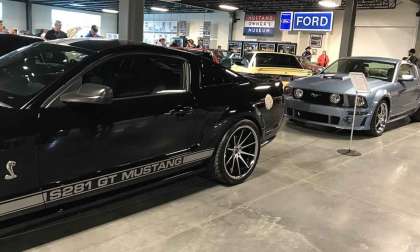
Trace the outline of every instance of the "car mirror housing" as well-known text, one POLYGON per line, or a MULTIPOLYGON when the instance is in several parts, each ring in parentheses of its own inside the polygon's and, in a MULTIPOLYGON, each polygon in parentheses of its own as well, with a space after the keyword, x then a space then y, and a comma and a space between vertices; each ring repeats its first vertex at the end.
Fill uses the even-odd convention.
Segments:
POLYGON ((69 103, 90 104, 111 104, 113 97, 113 92, 111 88, 103 85, 89 83, 84 84, 78 89, 74 91, 64 94, 60 97, 60 101, 64 103, 69 103))
POLYGON ((399 81, 413 81, 415 79, 414 75, 402 75, 399 79, 399 81))

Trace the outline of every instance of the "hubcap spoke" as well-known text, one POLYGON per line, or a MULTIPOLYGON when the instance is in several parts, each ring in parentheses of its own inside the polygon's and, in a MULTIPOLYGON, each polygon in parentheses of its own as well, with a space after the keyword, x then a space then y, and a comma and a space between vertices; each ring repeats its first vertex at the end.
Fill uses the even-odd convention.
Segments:
POLYGON ((244 163, 242 164, 246 164, 245 165, 248 170, 250 168, 248 164, 246 162, 241 155, 239 155, 239 159, 244 163))
POLYGON ((239 158, 236 158, 237 165, 238 171, 238 176, 242 176, 241 168, 240 167, 239 158))
POLYGON ((253 145, 255 145, 256 142, 253 142, 244 146, 242 146, 242 150, 243 149, 247 148, 253 145))
POLYGON ((253 157, 255 157, 255 155, 247 152, 241 151, 240 154, 243 155, 241 154, 253 157))
POLYGON ((239 144, 240 147, 243 143, 247 142, 246 141, 249 137, 250 135, 251 137, 252 132, 251 132, 246 136, 248 137, 244 137, 246 138, 239 144))

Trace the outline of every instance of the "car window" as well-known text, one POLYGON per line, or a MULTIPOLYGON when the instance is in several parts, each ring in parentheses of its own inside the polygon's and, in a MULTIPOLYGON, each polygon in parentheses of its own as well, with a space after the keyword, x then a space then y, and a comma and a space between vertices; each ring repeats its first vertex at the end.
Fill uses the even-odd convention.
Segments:
POLYGON ((256 67, 277 67, 298 68, 302 68, 301 64, 299 62, 295 56, 283 54, 267 53, 258 53, 256 56, 256 67))
POLYGON ((51 85, 66 73, 78 65, 87 57, 94 54, 93 52, 69 46, 57 45, 45 43, 39 43, 16 50, 0 57, 0 102, 8 105, 12 107, 18 107, 23 105, 30 99, 39 93, 44 89, 51 85))
POLYGON ((203 61, 202 76, 202 80, 201 85, 204 87, 215 86, 232 83, 238 81, 239 81, 243 78, 240 76, 228 69, 227 69, 215 64, 213 64, 207 61, 203 61))
POLYGON ((373 78, 391 82, 393 78, 395 71, 395 64, 392 63, 382 62, 372 60, 353 58, 355 59, 349 58, 351 59, 341 59, 335 62, 331 65, 325 70, 322 72, 325 74, 348 74, 351 72, 359 72, 364 73, 367 78, 373 78))
POLYGON ((400 67, 398 74, 398 78, 400 78, 404 75, 414 75, 412 76, 417 77, 417 74, 415 69, 412 65, 406 64, 402 64, 400 67))
POLYGON ((186 90, 184 68, 185 70, 185 60, 173 57, 156 55, 145 55, 139 54, 137 55, 121 56, 110 60, 98 66, 84 76, 83 83, 91 83, 105 85, 113 89, 115 98, 123 98, 156 94, 174 91, 179 91, 186 90))

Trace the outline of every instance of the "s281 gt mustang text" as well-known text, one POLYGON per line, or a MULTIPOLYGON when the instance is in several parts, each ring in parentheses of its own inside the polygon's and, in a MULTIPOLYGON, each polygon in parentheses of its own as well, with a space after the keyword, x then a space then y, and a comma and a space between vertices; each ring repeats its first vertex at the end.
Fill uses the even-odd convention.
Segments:
POLYGON ((282 87, 277 83, 255 83, 200 56, 181 51, 115 40, 82 40, 60 40, 53 42, 40 42, 10 53, 0 58, 0 229, 2 236, 13 233, 35 219, 56 215, 58 211, 70 212, 88 203, 92 204, 141 185, 146 186, 204 170, 221 183, 233 185, 243 182, 251 175, 258 161, 261 146, 275 137, 282 118, 282 87))

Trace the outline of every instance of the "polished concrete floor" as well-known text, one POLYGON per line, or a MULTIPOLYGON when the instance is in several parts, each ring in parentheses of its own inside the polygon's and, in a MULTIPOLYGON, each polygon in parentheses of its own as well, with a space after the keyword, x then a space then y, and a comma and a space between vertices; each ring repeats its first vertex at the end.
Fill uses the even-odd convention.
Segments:
POLYGON ((15 249, 27 249, 31 251, 125 251, 259 251, 329 251, 333 252, 358 251, 420 252, 420 123, 400 122, 380 138, 372 138, 357 134, 354 147, 364 154, 360 157, 341 157, 336 150, 347 145, 348 132, 335 132, 298 126, 292 123, 285 123, 276 140, 263 149, 261 159, 254 175, 244 184, 234 187, 224 187, 200 177, 192 177, 128 199, 110 204, 105 207, 80 214, 56 224, 18 236, 0 247, 0 251, 11 251, 15 249))

